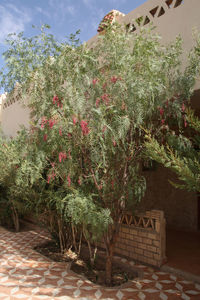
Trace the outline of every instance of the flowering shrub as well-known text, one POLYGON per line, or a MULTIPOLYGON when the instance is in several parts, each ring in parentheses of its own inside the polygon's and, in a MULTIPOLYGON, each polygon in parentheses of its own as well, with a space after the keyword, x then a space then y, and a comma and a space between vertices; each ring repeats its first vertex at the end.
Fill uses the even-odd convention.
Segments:
MULTIPOLYGON (((84 229, 88 245, 92 237, 103 238, 106 250, 106 279, 108 283, 111 279, 111 271, 113 251, 124 211, 129 208, 133 210, 144 194, 146 187, 145 179, 142 173, 142 164, 146 158, 144 154, 145 146, 145 135, 144 128, 149 131, 160 141, 167 139, 170 125, 183 129, 183 103, 189 98, 191 91, 191 85, 184 85, 189 72, 181 73, 179 67, 181 48, 181 43, 179 38, 170 46, 166 48, 160 45, 158 37, 154 36, 150 30, 144 31, 133 39, 131 34, 127 33, 118 25, 113 25, 112 30, 108 28, 103 38, 99 39, 96 47, 89 49, 85 44, 77 47, 67 45, 61 56, 52 61, 47 60, 34 77, 30 78, 25 89, 29 91, 30 99, 29 106, 32 112, 32 127, 26 138, 26 152, 25 161, 31 166, 30 171, 27 175, 32 181, 32 187, 40 196, 32 199, 32 207, 42 215, 44 220, 59 239, 62 250, 68 246, 67 241, 76 247, 76 233, 84 229), (78 203, 83 206, 88 215, 88 220, 82 217, 78 220, 78 203), (93 213, 97 218, 92 218, 93 213)), ((190 72, 191 79, 196 76, 195 66, 191 65, 190 72)), ((24 171, 20 161, 18 170, 24 171)), ((20 152, 24 154, 23 146, 20 152)))

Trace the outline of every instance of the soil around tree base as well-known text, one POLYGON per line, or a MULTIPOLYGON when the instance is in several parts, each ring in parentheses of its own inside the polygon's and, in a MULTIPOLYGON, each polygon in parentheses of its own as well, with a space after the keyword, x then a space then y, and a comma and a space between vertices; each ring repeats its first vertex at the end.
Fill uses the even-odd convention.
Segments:
MULTIPOLYGON (((105 265, 106 259, 105 261, 106 254, 102 251, 97 251, 97 253, 95 261, 94 266, 91 266, 87 247, 84 244, 79 257, 71 250, 66 251, 62 254, 60 251, 58 244, 53 241, 49 241, 35 247, 34 249, 41 254, 54 261, 59 262, 67 262, 67 263, 71 262, 71 270, 76 273, 85 277, 92 282, 104 286, 109 286, 105 282, 105 265)), ((135 267, 128 264, 117 261, 114 258, 113 262, 112 275, 112 281, 110 287, 118 287, 123 284, 128 283, 130 281, 142 276, 142 272, 135 267)))

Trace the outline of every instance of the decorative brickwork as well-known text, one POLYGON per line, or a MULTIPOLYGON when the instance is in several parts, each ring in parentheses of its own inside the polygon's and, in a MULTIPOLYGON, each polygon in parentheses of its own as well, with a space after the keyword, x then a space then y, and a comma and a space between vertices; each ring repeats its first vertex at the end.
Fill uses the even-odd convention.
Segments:
MULTIPOLYGON (((153 211, 148 211, 142 214, 138 214, 134 216, 129 213, 127 213, 124 215, 118 238, 115 247, 115 253, 152 266, 160 267, 166 260, 165 252, 166 248, 166 239, 165 226, 166 224, 163 211, 155 210, 151 210, 153 211)), ((103 243, 101 245, 103 248, 103 243)))

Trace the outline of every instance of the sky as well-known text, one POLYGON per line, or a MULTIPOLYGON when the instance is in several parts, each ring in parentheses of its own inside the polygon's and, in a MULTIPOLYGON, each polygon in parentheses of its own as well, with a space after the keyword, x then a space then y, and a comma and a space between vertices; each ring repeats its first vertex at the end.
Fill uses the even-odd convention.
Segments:
POLYGON ((2 54, 6 49, 4 41, 6 37, 9 33, 18 33, 23 31, 25 36, 33 36, 39 32, 33 30, 32 25, 40 27, 43 24, 47 24, 51 26, 50 32, 59 40, 61 41, 66 37, 80 29, 81 31, 79 37, 82 42, 88 40, 97 33, 98 26, 103 17, 112 9, 116 9, 126 14, 145 2, 147 0, 0 0, 0 70, 4 64, 2 54))

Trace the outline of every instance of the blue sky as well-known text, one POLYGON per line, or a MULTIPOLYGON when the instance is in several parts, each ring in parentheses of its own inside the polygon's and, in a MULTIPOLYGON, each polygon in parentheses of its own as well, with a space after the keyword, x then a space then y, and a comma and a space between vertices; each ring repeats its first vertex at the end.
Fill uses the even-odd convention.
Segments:
POLYGON ((7 34, 14 32, 18 33, 23 31, 27 37, 38 33, 32 29, 32 25, 40 26, 45 23, 51 25, 51 32, 61 41, 65 36, 69 36, 71 32, 74 33, 79 29, 81 30, 80 37, 81 41, 86 41, 97 33, 97 27, 103 17, 112 9, 116 9, 126 14, 146 1, 147 0, 70 0, 0 0, 0 69, 4 64, 2 54, 5 50, 4 41, 7 34))

